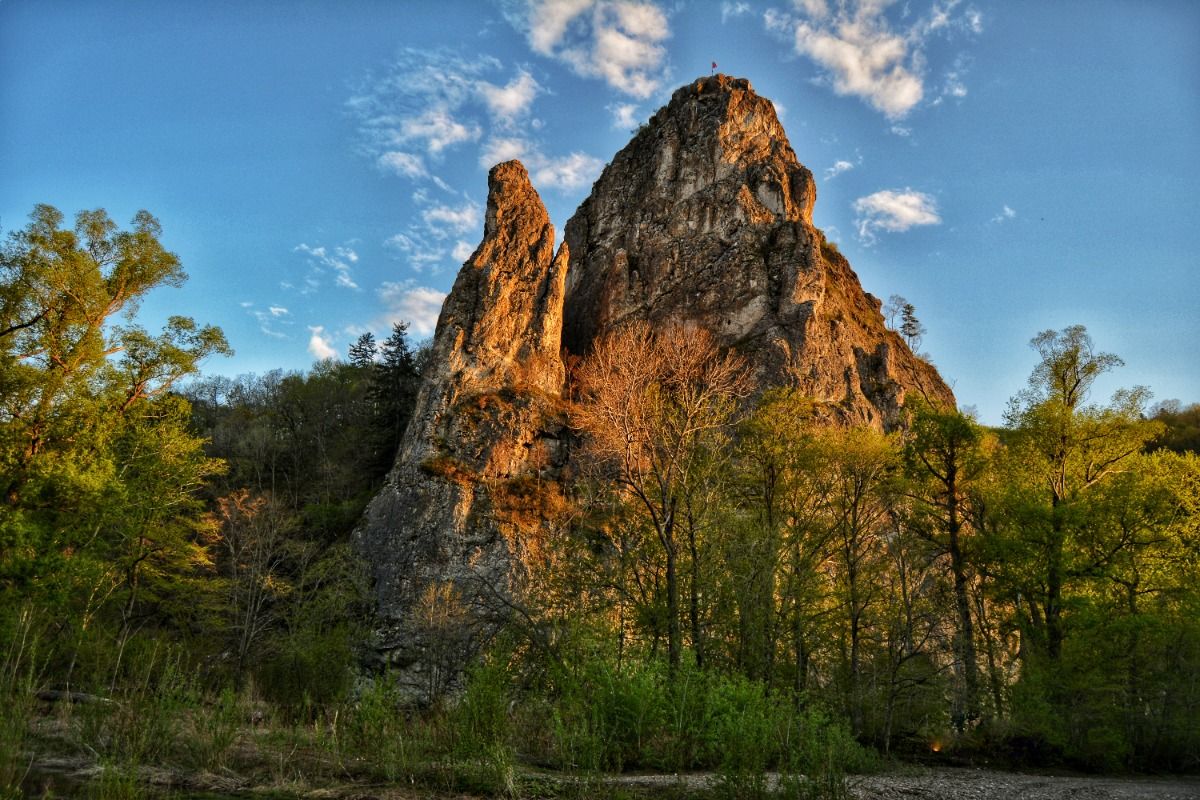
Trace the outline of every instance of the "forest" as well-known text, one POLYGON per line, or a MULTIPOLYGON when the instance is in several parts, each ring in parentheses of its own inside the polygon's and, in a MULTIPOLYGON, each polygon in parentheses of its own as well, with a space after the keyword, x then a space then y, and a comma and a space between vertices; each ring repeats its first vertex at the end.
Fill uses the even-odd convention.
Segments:
MULTIPOLYGON (((751 397, 739 353, 722 351, 700 330, 627 326, 608 335, 570 371, 571 396, 561 409, 582 467, 552 486, 512 484, 508 513, 533 516, 546 534, 525 548, 504 626, 479 647, 463 633, 469 616, 450 586, 432 586, 415 614, 429 635, 430 704, 407 704, 372 651, 372 592, 351 535, 392 465, 430 356, 399 323, 382 343, 365 333, 343 358, 317 362, 309 371, 221 377, 219 356, 231 351, 220 329, 176 315, 157 333, 137 325, 139 301, 186 278, 146 211, 124 231, 101 210, 80 213, 71 225, 57 209, 39 205, 26 228, 8 234, 0 261, 0 797, 37 792, 39 758, 79 758, 97 767, 79 792, 105 798, 144 796, 148 765, 294 790, 352 780, 499 796, 611 796, 598 776, 634 771, 715 773, 712 797, 847 797, 843 776, 899 762, 1058 767, 1100 772, 1196 772, 1200 763, 1200 405, 1152 402, 1143 386, 1097 398, 1094 383, 1122 365, 1080 326, 1032 333, 1037 362, 1025 386, 1015 386, 1002 427, 909 396, 901 431, 837 425, 838 409, 782 387, 751 397)), ((906 337, 920 336, 912 305, 901 316, 906 337)))

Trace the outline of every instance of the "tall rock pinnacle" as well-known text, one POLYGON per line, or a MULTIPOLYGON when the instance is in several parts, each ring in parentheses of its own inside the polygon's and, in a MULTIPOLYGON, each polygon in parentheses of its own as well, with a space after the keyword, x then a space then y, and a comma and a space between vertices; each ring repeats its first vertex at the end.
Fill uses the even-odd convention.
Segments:
POLYGON ((356 534, 356 545, 371 563, 381 626, 376 647, 386 654, 399 680, 419 699, 437 694, 456 673, 444 664, 461 665, 501 615, 488 613, 508 591, 511 565, 520 561, 527 533, 538 527, 538 518, 513 507, 514 495, 529 499, 528 483, 562 460, 558 441, 564 427, 557 401, 564 375, 560 352, 561 315, 567 259, 565 246, 554 256, 554 230, 523 165, 512 160, 491 169, 484 239, 461 269, 439 316, 427 372, 393 469, 380 493, 373 499, 356 534))
POLYGON ((877 301, 864 292, 848 263, 811 223, 816 192, 812 173, 797 160, 770 101, 756 95, 747 80, 715 75, 681 88, 607 167, 565 229, 571 255, 564 312, 564 343, 571 352, 582 356, 597 336, 625 320, 689 320, 709 330, 724 344, 739 349, 755 367, 759 385, 793 385, 827 405, 831 414, 842 422, 893 428, 906 391, 918 391, 938 403, 953 403, 952 394, 932 367, 912 354, 899 336, 885 327, 877 301))

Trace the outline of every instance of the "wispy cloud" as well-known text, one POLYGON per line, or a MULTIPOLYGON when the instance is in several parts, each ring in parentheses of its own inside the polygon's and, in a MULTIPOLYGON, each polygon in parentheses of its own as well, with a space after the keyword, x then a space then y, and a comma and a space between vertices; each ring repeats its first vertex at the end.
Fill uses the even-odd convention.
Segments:
POLYGON ((991 219, 991 223, 1000 224, 1013 219, 1017 216, 1017 212, 1009 206, 1004 205, 1001 212, 991 219))
POLYGON ((824 171, 824 180, 827 181, 843 173, 854 169, 855 163, 845 160, 837 160, 833 165, 824 171))
POLYGON ((324 333, 324 326, 309 326, 310 336, 307 348, 308 352, 315 358, 319 360, 337 359, 338 353, 334 348, 331 338, 324 333))
MULTIPOLYGON (((904 26, 894 27, 886 12, 894 0, 847 0, 832 7, 824 0, 797 0, 794 12, 771 9, 763 16, 767 29, 788 37, 796 53, 810 59, 820 68, 823 78, 837 94, 859 97, 893 121, 902 119, 926 97, 927 45, 932 36, 960 33, 980 33, 983 19, 975 9, 959 10, 961 0, 935 0, 927 14, 904 26)), ((966 93, 961 68, 946 80, 952 91, 966 93)))
POLYGON ((629 131, 636 128, 639 124, 638 115, 638 106, 630 103, 614 103, 605 107, 612 115, 613 120, 612 125, 613 129, 629 131))
POLYGON ((364 148, 382 169, 411 178, 422 178, 430 175, 428 164, 413 151, 423 151, 425 158, 439 160, 456 147, 481 139, 487 109, 494 106, 500 113, 513 115, 529 105, 523 96, 535 90, 536 83, 528 73, 520 72, 510 85, 498 86, 486 78, 502 69, 501 63, 488 55, 469 60, 441 52, 431 52, 410 48, 402 51, 397 59, 364 79, 345 105, 357 121, 364 148))
POLYGON ((393 323, 401 321, 408 322, 412 331, 421 336, 431 335, 434 331, 446 293, 428 287, 415 285, 412 281, 383 283, 377 291, 378 296, 385 307, 384 317, 377 321, 377 327, 390 329, 393 323))
POLYGON ((475 248, 467 242, 461 240, 457 241, 451 253, 452 258, 456 261, 461 262, 465 262, 473 253, 475 248))
POLYGON ((289 326, 294 324, 290 318, 290 313, 287 308, 279 305, 271 305, 264 309, 257 308, 253 302, 244 301, 239 304, 251 316, 258 322, 260 332, 273 338, 287 338, 287 334, 278 327, 281 326, 289 326))
POLYGON ((730 2, 726 1, 721 3, 721 21, 724 25, 729 19, 751 14, 753 9, 748 2, 730 2))
POLYGON ((567 190, 581 188, 593 182, 604 166, 604 162, 597 158, 581 152, 574 152, 564 156, 554 157, 541 157, 534 159, 527 165, 531 171, 531 179, 535 186, 542 186, 567 190))
POLYGON ((660 87, 667 76, 665 41, 670 35, 667 13, 656 3, 645 0, 511 0, 506 5, 506 15, 512 24, 524 33, 531 48, 538 54, 554 58, 566 64, 579 76, 601 79, 620 92, 642 99, 648 98, 660 87))
POLYGON ((400 120, 400 124, 390 133, 394 144, 423 143, 428 153, 435 155, 456 144, 477 140, 481 134, 481 127, 472 121, 462 122, 455 118, 450 111, 444 108, 432 108, 416 116, 400 120))
POLYGON ((938 213, 936 201, 931 195, 908 188, 902 190, 882 190, 856 200, 853 205, 859 237, 865 242, 874 242, 876 231, 897 232, 906 231, 913 227, 940 224, 942 220, 938 213))
MULTIPOLYGON (((557 156, 546 152, 544 145, 524 132, 540 130, 540 122, 532 113, 537 98, 546 91, 528 69, 506 70, 502 62, 486 55, 470 60, 442 53, 408 49, 387 69, 365 81, 346 105, 358 120, 364 148, 382 171, 414 181, 430 181, 451 195, 457 192, 436 173, 451 151, 477 146, 477 162, 486 169, 502 161, 518 158, 524 161, 539 188, 570 190, 585 186, 598 174, 602 161, 579 151, 557 156)), ((426 208, 421 217, 430 227, 425 233, 436 238, 467 232, 481 217, 450 213, 463 210, 446 205, 426 208)), ((623 2, 618 16, 638 30, 642 4, 623 2)), ((409 229, 404 233, 414 239, 419 232, 409 229)), ((549 17, 562 10, 556 3, 549 17)))
POLYGON ((383 242, 384 246, 397 254, 413 271, 418 273, 429 271, 435 274, 441 271, 447 252, 443 241, 435 240, 418 229, 411 227, 408 232, 395 234, 383 242))
POLYGON ((520 159, 528 169, 532 183, 538 189, 548 188, 570 190, 588 185, 598 176, 604 164, 600 159, 578 151, 562 156, 550 156, 544 153, 536 142, 516 136, 495 138, 486 143, 480 155, 480 166, 487 168, 501 162, 513 159, 520 159))
POLYGON ((485 142, 481 150, 479 158, 479 165, 483 168, 488 169, 499 163, 515 159, 526 159, 531 145, 526 139, 518 136, 502 136, 492 138, 485 142))
POLYGON ((378 157, 377 162, 380 167, 399 176, 416 179, 427 177, 428 173, 423 160, 420 156, 408 152, 398 151, 387 151, 378 157))
POLYGON ((503 126, 512 126, 529 112, 535 98, 543 89, 530 73, 521 69, 515 78, 504 86, 498 86, 486 81, 478 81, 477 89, 493 118, 503 126))
POLYGON ((429 230, 437 238, 445 238, 455 234, 464 234, 477 229, 482 230, 483 218, 483 209, 476 203, 468 201, 458 206, 433 205, 423 210, 421 215, 429 230))
POLYGON ((331 250, 323 246, 312 247, 304 242, 293 248, 293 252, 301 253, 307 256, 309 271, 305 278, 305 287, 302 293, 310 293, 320 287, 323 276, 332 273, 336 286, 354 290, 360 289, 352 276, 352 267, 359 259, 357 252, 348 245, 337 246, 331 250))

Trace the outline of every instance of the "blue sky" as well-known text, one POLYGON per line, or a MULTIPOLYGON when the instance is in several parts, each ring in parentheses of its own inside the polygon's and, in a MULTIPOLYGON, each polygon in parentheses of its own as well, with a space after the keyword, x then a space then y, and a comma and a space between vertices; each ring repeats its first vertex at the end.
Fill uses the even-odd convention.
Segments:
POLYGON ((34 203, 51 203, 67 213, 103 206, 123 225, 142 207, 156 214, 191 278, 184 289, 160 289, 144 303, 142 320, 153 327, 175 312, 223 326, 238 355, 206 364, 211 374, 300 368, 346 347, 364 329, 385 336, 393 319, 408 319, 418 336, 428 334, 458 267, 481 238, 487 167, 514 155, 525 161, 559 231, 605 163, 676 88, 711 69, 747 78, 777 105, 794 149, 819 180, 815 220, 849 257, 868 292, 908 297, 929 331, 921 344, 960 398, 993 424, 1036 362, 1027 341, 1040 330, 1084 323, 1100 348, 1120 354, 1127 363, 1098 389, 1147 384, 1158 398, 1200 402, 1196 187, 1200 185, 1200 4, 1192 2, 773 1, 656 3, 612 0, 381 2, 59 2, 0 0, 0 228, 23 228, 34 203))

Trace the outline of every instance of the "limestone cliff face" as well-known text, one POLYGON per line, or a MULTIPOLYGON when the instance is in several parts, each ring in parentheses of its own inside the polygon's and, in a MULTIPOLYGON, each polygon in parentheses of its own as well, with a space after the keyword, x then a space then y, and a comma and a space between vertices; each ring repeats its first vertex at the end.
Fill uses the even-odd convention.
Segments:
POLYGON ((913 356, 899 336, 885 328, 878 301, 865 293, 847 262, 812 224, 811 215, 816 193, 812 173, 798 162, 770 101, 755 94, 748 81, 716 75, 681 88, 613 160, 566 227, 565 238, 571 254, 564 314, 564 345, 582 356, 595 338, 623 320, 691 320, 714 333, 723 344, 739 349, 753 365, 759 385, 794 385, 827 405, 832 416, 845 423, 894 428, 906 392, 918 391, 938 403, 953 403, 952 394, 932 367, 913 356))
POLYGON ((401 682, 418 698, 436 694, 497 620, 512 572, 539 526, 538 514, 516 507, 561 460, 559 440, 565 426, 557 400, 565 377, 560 354, 561 314, 567 263, 565 246, 554 256, 554 230, 523 165, 508 161, 492 169, 483 242, 463 266, 439 316, 427 372, 392 472, 380 493, 371 502, 355 538, 373 573, 381 628, 376 648, 387 655, 401 682))
POLYGON ((930 365, 915 357, 897 334, 885 328, 878 300, 864 292, 849 264, 811 223, 815 186, 811 172, 797 161, 770 102, 756 95, 747 81, 714 75, 680 89, 607 167, 566 228, 566 241, 555 255, 553 228, 523 166, 509 161, 491 170, 484 240, 460 271, 439 317, 428 370, 394 468, 356 533, 357 545, 373 570, 380 624, 377 648, 417 699, 440 692, 474 650, 504 618, 510 592, 562 502, 556 482, 567 462, 563 352, 584 357, 595 339, 626 320, 691 321, 746 357, 761 389, 790 384, 823 402, 831 421, 894 428, 906 393, 919 392, 936 403, 953 404, 953 395, 930 365))

